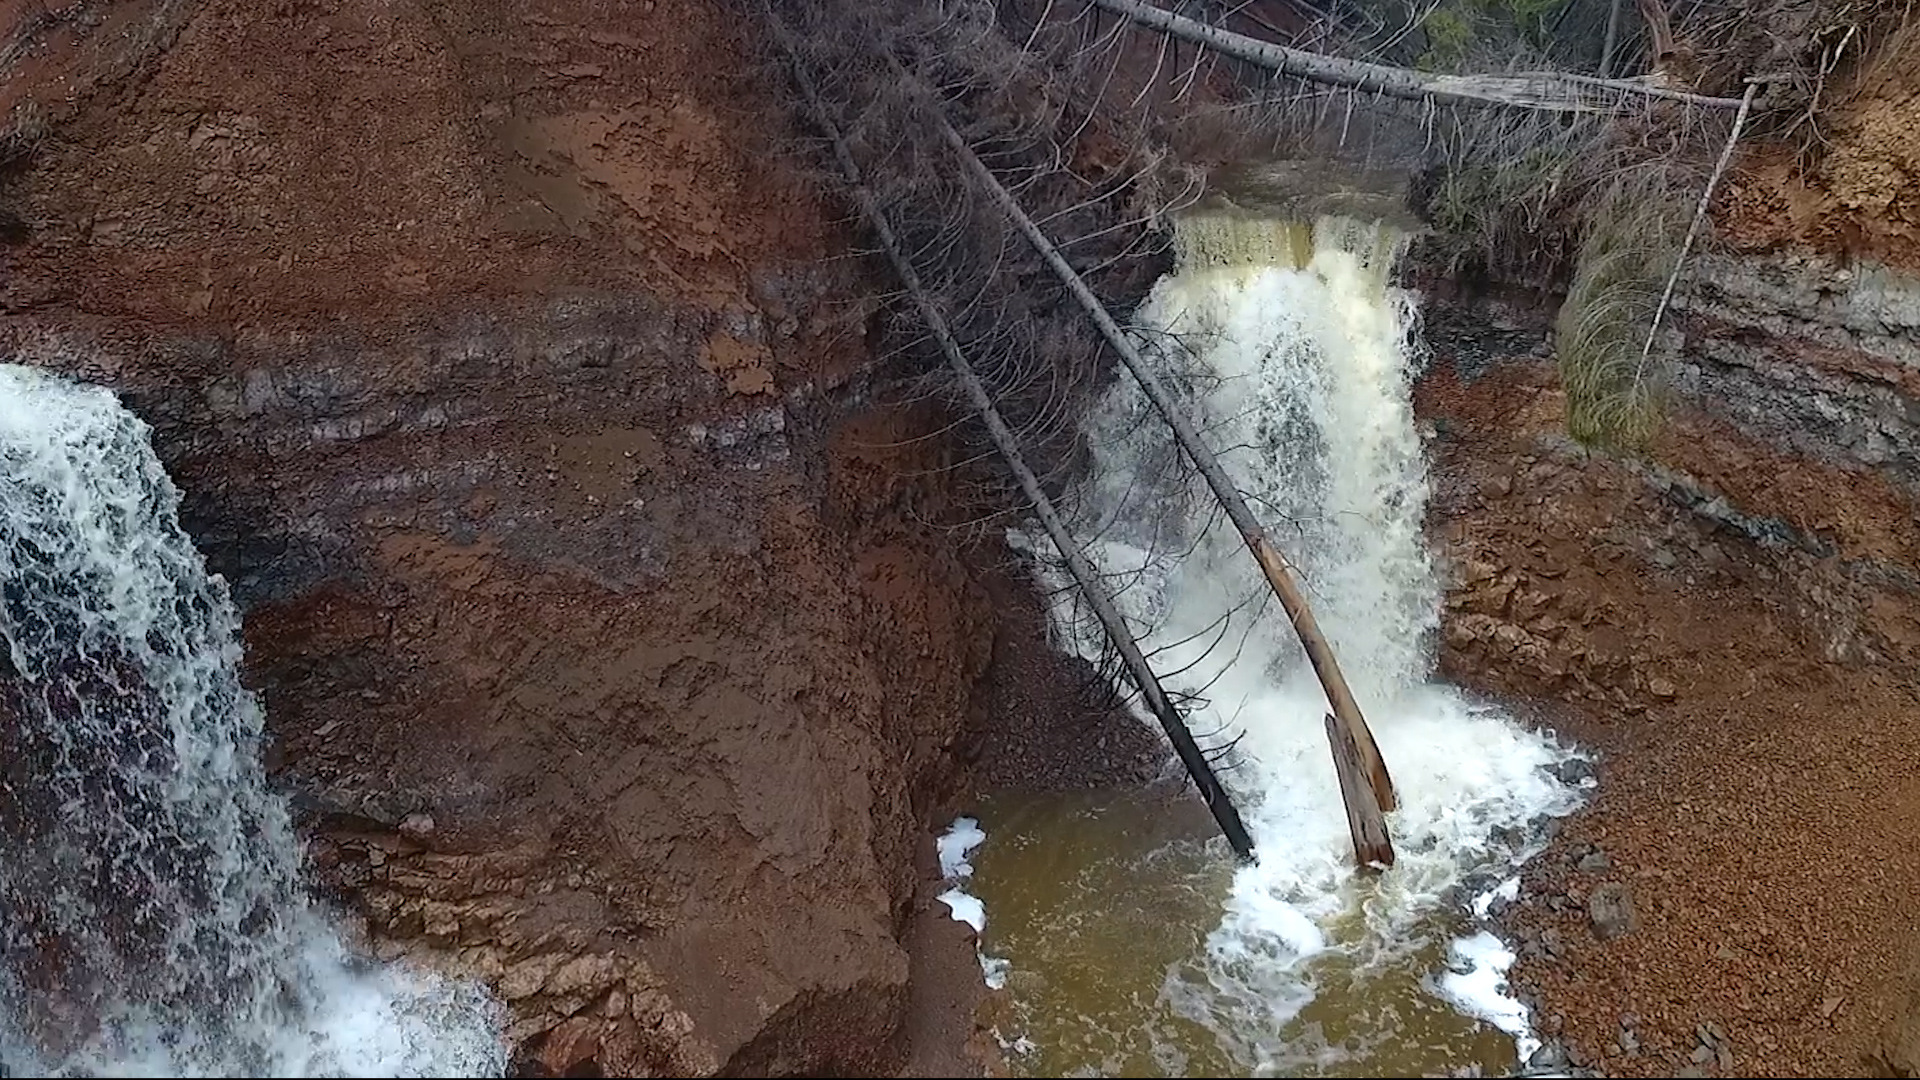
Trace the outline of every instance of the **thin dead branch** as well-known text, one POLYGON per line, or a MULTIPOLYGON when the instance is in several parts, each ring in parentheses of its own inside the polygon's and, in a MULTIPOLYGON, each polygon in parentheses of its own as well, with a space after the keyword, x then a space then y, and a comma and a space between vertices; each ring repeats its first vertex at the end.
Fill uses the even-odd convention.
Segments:
POLYGON ((766 19, 789 58, 807 112, 829 137, 848 192, 862 212, 961 387, 1010 471, 1014 474, 1079 589, 1080 598, 1091 608, 1125 665, 1128 675, 1161 725, 1233 850, 1243 858, 1252 858, 1253 842, 1212 766, 1146 660, 1124 620, 1102 588, 1097 577, 1021 453, 1018 438, 1001 417, 990 394, 961 349, 938 304, 930 297, 880 204, 864 184, 857 161, 821 100, 796 46, 778 15, 769 10, 766 19))
POLYGON ((1759 86, 1750 82, 1731 131, 1713 171, 1703 190, 1694 215, 1649 326, 1645 344, 1642 350, 1636 379, 1642 378, 1653 349, 1664 315, 1669 306, 1686 261, 1697 239, 1718 184, 1730 162, 1759 86))

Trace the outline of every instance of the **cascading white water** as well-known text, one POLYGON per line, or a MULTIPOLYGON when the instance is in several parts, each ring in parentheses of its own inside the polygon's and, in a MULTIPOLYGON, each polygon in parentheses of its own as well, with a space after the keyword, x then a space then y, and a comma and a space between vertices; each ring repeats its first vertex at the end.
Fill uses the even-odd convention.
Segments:
MULTIPOLYGON (((1176 449, 1134 381, 1122 374, 1086 426, 1094 463, 1076 501, 1078 534, 1093 538, 1088 555, 1122 590, 1118 598, 1169 687, 1204 699, 1189 718, 1197 731, 1245 732, 1229 775, 1258 848, 1257 864, 1241 869, 1203 954, 1169 973, 1164 993, 1170 1009, 1210 1028, 1235 1060, 1257 1074, 1281 1066, 1285 1025, 1315 996, 1315 979, 1335 954, 1357 971, 1414 948, 1419 922, 1466 873, 1511 859, 1495 832, 1572 808, 1577 795, 1551 771, 1570 752, 1429 680, 1441 589, 1422 536, 1428 489, 1410 393, 1415 297, 1389 285, 1396 241, 1378 227, 1325 218, 1312 228, 1211 216, 1183 224, 1181 266, 1158 284, 1138 317, 1147 356, 1183 400, 1251 506, 1299 567, 1312 602, 1396 779, 1402 805, 1389 819, 1400 862, 1375 883, 1364 883, 1351 870, 1352 850, 1322 721, 1327 703, 1291 629, 1237 535, 1176 449)), ((1061 608, 1056 627, 1089 657, 1100 648, 1096 632, 1061 608)))
POLYGON ((177 521, 178 494, 150 447, 148 428, 107 392, 22 367, 0 366, 0 700, 0 1075, 232 1076, 499 1076, 505 1067, 500 1010, 480 988, 354 957, 300 886, 301 856, 283 800, 268 791, 259 757, 262 718, 254 697, 240 684, 238 620, 223 580, 211 575, 177 521))

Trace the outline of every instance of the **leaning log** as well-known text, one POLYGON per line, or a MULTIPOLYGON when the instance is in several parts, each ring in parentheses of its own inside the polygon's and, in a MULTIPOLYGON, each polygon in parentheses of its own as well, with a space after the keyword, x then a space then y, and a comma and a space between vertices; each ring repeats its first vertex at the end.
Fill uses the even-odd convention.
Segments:
POLYGON ((1347 728, 1357 748, 1380 812, 1390 812, 1398 804, 1393 782, 1357 702, 1288 562, 1271 540, 1189 418, 1087 284, 939 111, 933 110, 933 122, 986 193, 1002 208, 1070 291, 1130 373, 1136 379, 1242 537, 1294 627, 1338 721, 1347 728))
POLYGON ((1726 170, 1749 115, 1752 103, 1759 88, 1758 83, 1749 80, 1741 106, 1726 142, 1701 196, 1680 250, 1666 282, 1649 328, 1634 380, 1636 385, 1642 380, 1665 314, 1671 303, 1678 280, 1705 221, 1717 186, 1726 170))
POLYGON ((1177 14, 1141 0, 1085 0, 1092 5, 1220 53, 1294 78, 1402 99, 1469 106, 1497 106, 1561 112, 1599 112, 1615 110, 1624 99, 1638 97, 1677 101, 1702 107, 1737 108, 1741 100, 1693 94, 1642 81, 1606 79, 1560 72, 1536 72, 1507 75, 1439 75, 1301 50, 1238 34, 1177 14))
POLYGON ((954 338, 941 311, 927 293, 881 207, 865 185, 857 163, 824 106, 783 22, 769 10, 767 14, 775 35, 789 59, 804 104, 814 123, 829 137, 848 191, 878 240, 965 395, 984 424, 995 447, 1022 488, 1084 598, 1123 661, 1133 683, 1160 724, 1232 849, 1242 858, 1252 858, 1253 843, 1239 815, 1181 715, 1165 691, 1110 598, 1020 452, 1017 438, 999 414, 988 392, 954 338))

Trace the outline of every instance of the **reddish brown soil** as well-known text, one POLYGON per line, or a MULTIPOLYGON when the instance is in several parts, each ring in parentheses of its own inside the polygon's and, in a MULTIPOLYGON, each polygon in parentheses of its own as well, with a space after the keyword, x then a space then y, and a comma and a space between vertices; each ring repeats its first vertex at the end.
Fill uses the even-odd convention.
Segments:
POLYGON ((1804 245, 1841 257, 1873 260, 1920 271, 1920 49, 1920 25, 1910 21, 1828 92, 1816 133, 1812 124, 1800 127, 1786 140, 1756 146, 1744 153, 1722 189, 1719 204, 1722 232, 1733 244, 1749 250, 1804 245))
POLYGON ((1541 996, 1546 1029, 1564 1037, 1582 1061, 1611 1075, 1670 1075, 1687 1066, 1704 1075, 1857 1075, 1904 1004, 1920 887, 1920 740, 1918 596, 1889 589, 1856 596, 1834 571, 1837 560, 1869 558, 1912 569, 1920 549, 1914 506, 1875 478, 1781 459, 1700 418, 1678 417, 1653 457, 1714 486, 1749 513, 1773 515, 1837 547, 1831 559, 1768 550, 1679 509, 1617 461, 1588 458, 1564 446, 1560 398, 1550 368, 1524 363, 1466 387, 1443 369, 1422 388, 1422 411, 1449 424, 1437 462, 1448 483, 1437 506, 1446 543, 1462 578, 1451 596, 1445 662, 1451 677, 1498 693, 1553 702, 1565 732, 1600 755, 1600 794, 1526 876, 1531 900, 1511 916, 1530 953, 1514 970, 1517 983, 1541 996), (1640 926, 1624 937, 1603 943, 1589 930, 1585 895, 1608 880, 1629 885, 1640 926), (1694 1063, 1698 1025, 1713 1022, 1728 1035, 1732 1068, 1694 1063), (1612 860, 1603 873, 1573 867, 1591 843, 1612 860), (1640 1047, 1630 1056, 1618 1047, 1623 1018, 1631 1016, 1640 1047), (1537 955, 1543 935, 1557 955, 1537 955))
MULTIPOLYGON (((18 196, 35 238, 12 256, 0 303, 15 311, 47 307, 138 318, 157 328, 369 321, 432 304, 620 287, 717 308, 737 301, 753 269, 819 253, 828 220, 816 191, 775 159, 785 111, 769 107, 769 80, 741 37, 743 22, 722 6, 559 0, 534 7, 500 2, 340 3, 137 0, 128 4, 82 3, 28 37, 0 95, 0 109, 32 109, 54 125, 18 196)), ((39 0, 7 0, 0 14, 19 17, 39 0)))

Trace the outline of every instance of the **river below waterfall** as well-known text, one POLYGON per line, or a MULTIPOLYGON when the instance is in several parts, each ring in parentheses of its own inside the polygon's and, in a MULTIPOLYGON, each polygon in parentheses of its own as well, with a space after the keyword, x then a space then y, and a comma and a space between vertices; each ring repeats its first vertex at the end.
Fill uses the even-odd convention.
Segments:
MULTIPOLYGON (((1424 538, 1428 480, 1409 390, 1418 360, 1417 297, 1391 281, 1400 241, 1390 228, 1331 217, 1309 225, 1217 208, 1178 222, 1178 263, 1135 316, 1141 349, 1191 414, 1256 514, 1293 561, 1393 773, 1402 802, 1388 820, 1399 861, 1380 877, 1358 877, 1324 727, 1326 699, 1258 569, 1131 379, 1122 376, 1084 424, 1092 465, 1071 498, 1073 528, 1170 692, 1184 699, 1190 725, 1217 754, 1258 849, 1254 864, 1236 867, 1221 844, 1167 820, 1164 805, 1120 797, 1009 801, 988 806, 971 890, 986 901, 985 951, 1004 960, 1020 1031, 1007 1032, 1017 1066, 1033 1075, 1417 1075, 1470 1067, 1500 1073, 1524 1056, 1525 1011, 1499 995, 1505 948, 1470 919, 1473 895, 1512 876, 1540 822, 1574 808, 1582 793, 1562 778, 1576 752, 1431 679, 1442 588, 1424 538)), ((1054 634, 1062 646, 1098 660, 1105 645, 1057 573, 1044 537, 1017 533, 1013 541, 1038 555, 1043 583, 1055 589, 1054 634)))
MULTIPOLYGON (((989 915, 980 945, 985 955, 1005 964, 1011 1023, 1001 1029, 1015 1073, 1028 1076, 1428 1076, 1472 1069, 1489 1076, 1512 1071, 1528 1044, 1484 1018, 1495 1010, 1517 1017, 1518 1004, 1498 996, 1499 957, 1456 951, 1456 943, 1476 935, 1467 905, 1435 904, 1388 959, 1339 947, 1321 952, 1292 971, 1311 996, 1290 1018, 1233 1030, 1240 1018, 1206 1007, 1209 940, 1234 889, 1235 865, 1203 811, 1171 809, 1166 798, 1122 792, 999 797, 980 807, 989 838, 970 856, 976 871, 969 887, 989 915)), ((1332 936, 1358 943, 1364 934, 1352 917, 1331 925, 1332 936)))

